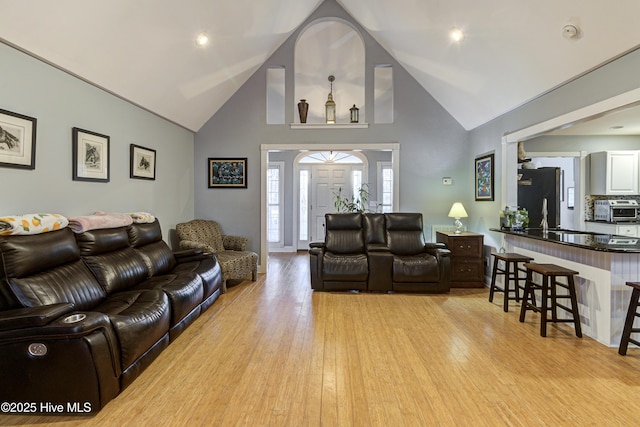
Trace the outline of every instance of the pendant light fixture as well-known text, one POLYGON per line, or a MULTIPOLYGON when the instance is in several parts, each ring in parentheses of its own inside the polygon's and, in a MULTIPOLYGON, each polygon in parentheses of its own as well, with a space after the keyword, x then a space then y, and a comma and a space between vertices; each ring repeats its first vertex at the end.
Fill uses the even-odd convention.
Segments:
POLYGON ((328 124, 336 124, 336 105, 333 100, 332 87, 333 82, 336 78, 332 75, 329 75, 328 79, 330 83, 330 93, 328 94, 328 98, 325 104, 325 108, 326 122, 328 124))

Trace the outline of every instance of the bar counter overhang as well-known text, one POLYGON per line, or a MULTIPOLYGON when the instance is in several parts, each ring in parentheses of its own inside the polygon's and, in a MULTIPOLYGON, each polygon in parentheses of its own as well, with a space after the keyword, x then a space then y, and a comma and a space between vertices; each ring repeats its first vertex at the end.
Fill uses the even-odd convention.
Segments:
POLYGON ((506 252, 516 252, 533 257, 535 263, 553 263, 580 272, 576 279, 576 286, 578 305, 583 333, 607 346, 618 347, 632 290, 624 283, 640 280, 640 238, 571 230, 551 229, 544 231, 540 229, 509 230, 492 228, 491 231, 503 233, 503 247, 506 252))

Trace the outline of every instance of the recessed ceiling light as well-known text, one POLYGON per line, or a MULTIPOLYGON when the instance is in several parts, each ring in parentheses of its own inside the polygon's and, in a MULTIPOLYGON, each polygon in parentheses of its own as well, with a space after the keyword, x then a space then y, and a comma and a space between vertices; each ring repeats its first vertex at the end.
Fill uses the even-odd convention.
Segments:
POLYGON ((458 43, 463 41, 465 37, 465 36, 462 30, 458 28, 453 28, 449 33, 451 40, 458 43))
POLYGON ((196 37, 195 42, 197 46, 203 47, 208 45, 209 43, 209 37, 207 33, 203 32, 200 32, 196 37))

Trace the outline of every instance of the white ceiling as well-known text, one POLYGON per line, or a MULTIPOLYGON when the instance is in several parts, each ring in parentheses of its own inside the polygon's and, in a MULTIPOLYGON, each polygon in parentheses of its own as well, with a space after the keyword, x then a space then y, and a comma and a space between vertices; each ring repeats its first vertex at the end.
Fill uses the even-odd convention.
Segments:
MULTIPOLYGON (((0 0, 0 39, 157 114, 194 131, 198 130, 320 4, 321 0, 0 0), (206 49, 195 47, 194 38, 202 30, 212 37, 212 44, 206 49)), ((559 0, 337 0, 463 127, 472 129, 640 45, 640 1, 559 0), (448 32, 457 26, 466 32, 465 41, 456 45, 448 39, 448 32), (562 27, 569 23, 580 27, 580 36, 574 39, 563 38, 562 27)))

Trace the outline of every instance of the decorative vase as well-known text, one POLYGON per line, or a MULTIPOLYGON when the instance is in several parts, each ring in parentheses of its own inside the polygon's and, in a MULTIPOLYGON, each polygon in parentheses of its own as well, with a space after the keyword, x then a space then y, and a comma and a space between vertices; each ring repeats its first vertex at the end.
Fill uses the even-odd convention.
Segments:
POLYGON ((306 101, 305 99, 301 99, 299 103, 298 104, 299 118, 300 116, 300 123, 306 123, 309 105, 306 101))

